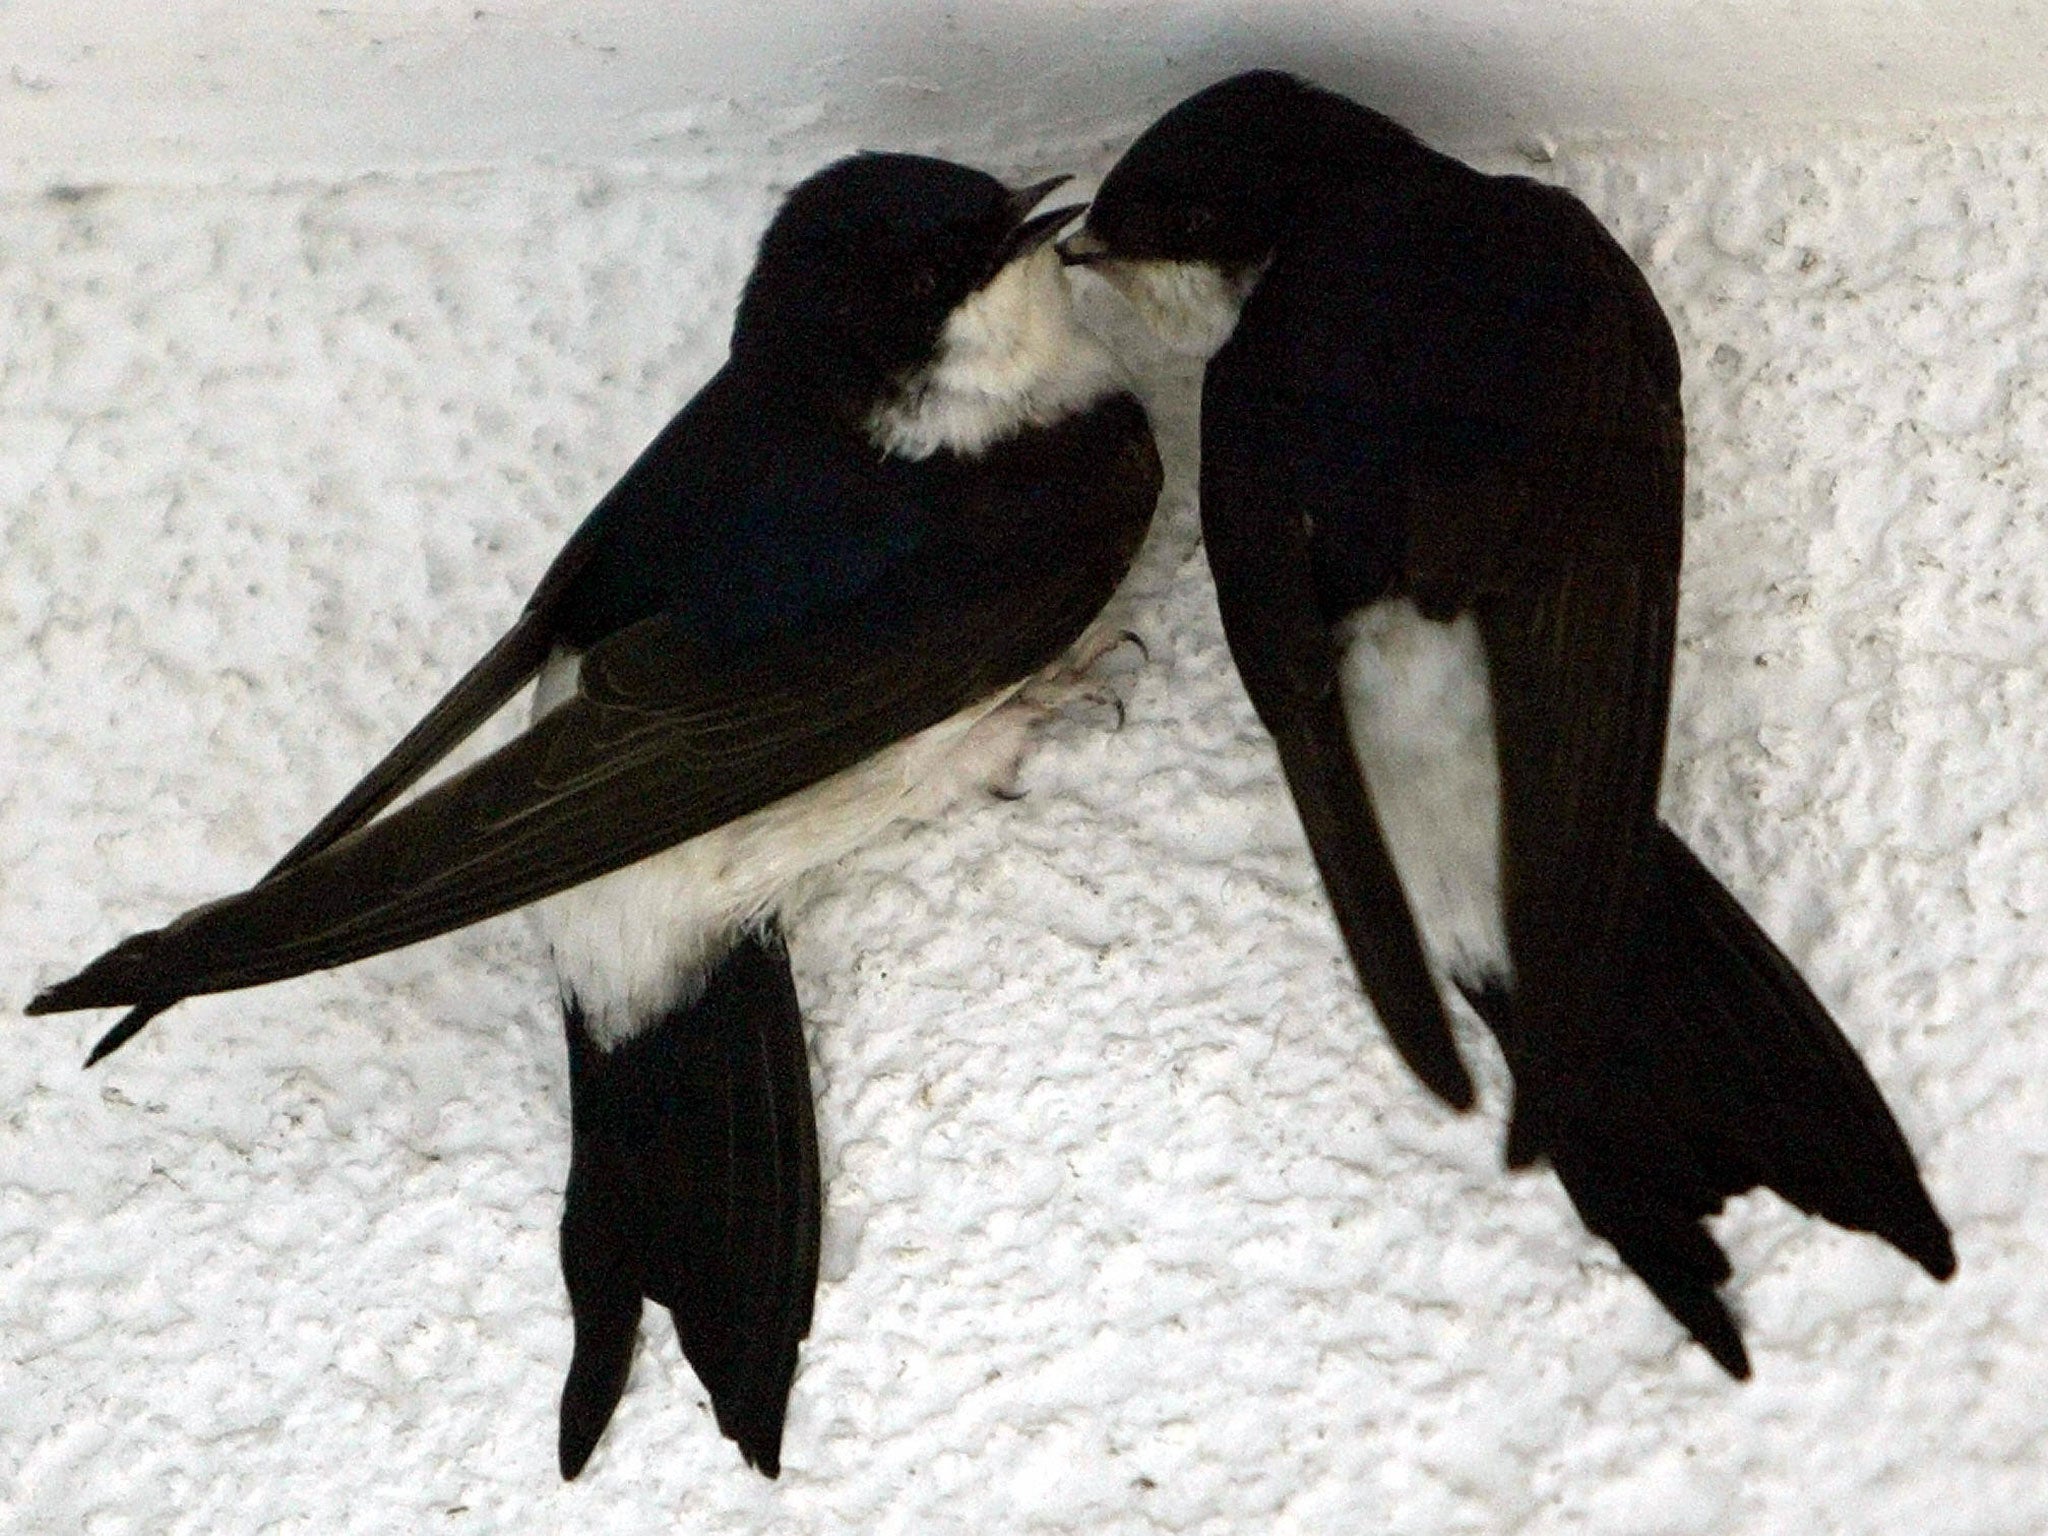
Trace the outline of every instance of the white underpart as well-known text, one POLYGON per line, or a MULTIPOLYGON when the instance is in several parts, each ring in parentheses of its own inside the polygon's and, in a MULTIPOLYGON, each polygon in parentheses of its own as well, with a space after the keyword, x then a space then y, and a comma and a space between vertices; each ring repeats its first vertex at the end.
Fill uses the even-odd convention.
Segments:
MULTIPOLYGON (((574 999, 595 1042, 609 1050, 697 996, 708 967, 722 957, 741 928, 770 916, 788 901, 801 881, 902 822, 935 816, 967 790, 1001 781, 1013 769, 1038 710, 1013 698, 1013 687, 816 785, 711 832, 543 901, 534 908, 550 948, 565 1003, 574 999)), ((574 652, 558 651, 542 673, 533 701, 536 719, 574 694, 581 660, 574 652)))
POLYGON ((1234 332, 1244 304, 1263 272, 1263 267, 1242 278, 1232 277, 1211 263, 1158 260, 1108 260, 1091 267, 1125 295, 1153 331, 1173 351, 1206 359, 1220 350, 1234 332))
POLYGON ((1054 423, 1125 387, 1123 375, 1106 350, 1075 318, 1065 272, 1050 244, 1006 264, 951 314, 942 332, 934 361, 870 418, 869 432, 879 447, 905 458, 920 459, 942 450, 972 455, 1025 427, 1054 423))
POLYGON ((1477 623, 1469 614, 1445 624, 1424 618, 1406 598, 1387 600, 1355 611, 1338 626, 1341 684, 1353 745, 1410 906, 1433 964, 1441 974, 1472 985, 1511 980, 1501 901, 1500 786, 1487 665, 1477 623))

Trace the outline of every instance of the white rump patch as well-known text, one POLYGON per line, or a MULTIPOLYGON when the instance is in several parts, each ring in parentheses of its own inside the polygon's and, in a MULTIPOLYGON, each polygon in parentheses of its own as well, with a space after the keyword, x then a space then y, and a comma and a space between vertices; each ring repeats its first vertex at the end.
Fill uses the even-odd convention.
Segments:
POLYGON ((916 461, 942 450, 971 456, 1027 427, 1056 423, 1125 388, 1123 376, 1108 353, 1074 316, 1065 272, 1049 243, 1005 265, 946 320, 934 361, 870 417, 869 435, 884 451, 916 461))
POLYGON ((1500 784, 1487 665, 1477 622, 1469 613, 1447 624, 1428 620, 1404 597, 1353 611, 1336 629, 1345 712, 1358 759, 1424 945, 1439 972, 1472 986, 1512 980, 1501 899, 1500 784))
POLYGON ((1244 303, 1265 271, 1262 266, 1243 278, 1234 278, 1210 262, 1158 260, 1105 260, 1089 266, 1124 294, 1152 330, 1174 352, 1208 359, 1221 349, 1235 331, 1244 303))
MULTIPOLYGON (((886 749, 859 765, 705 835, 549 898, 533 908, 551 950, 564 1001, 574 999, 596 1044, 609 1050, 696 996, 708 966, 723 956, 739 929, 780 909, 800 880, 858 848, 895 823, 935 816, 967 790, 999 781, 1012 771, 1038 710, 1011 701, 1012 688, 886 749)), ((580 661, 573 652, 558 651, 543 671, 534 697, 536 719, 574 694, 580 661)))

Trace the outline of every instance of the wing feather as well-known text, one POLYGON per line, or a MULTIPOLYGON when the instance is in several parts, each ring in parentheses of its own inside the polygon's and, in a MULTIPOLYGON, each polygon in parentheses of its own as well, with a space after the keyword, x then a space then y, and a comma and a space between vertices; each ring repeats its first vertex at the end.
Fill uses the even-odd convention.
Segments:
MULTIPOLYGON (((495 753, 382 818, 359 825, 240 894, 198 908, 164 928, 131 938, 30 1004, 33 1014, 121 1004, 161 1007, 178 998, 276 981, 422 940, 550 895, 765 807, 1028 677, 1060 657, 1113 593, 1141 543, 1159 487, 1159 465, 1137 404, 1124 397, 1102 409, 1096 425, 1075 427, 1066 463, 1034 461, 1026 517, 1017 517, 1015 484, 960 509, 964 537, 901 561, 888 577, 799 631, 768 637, 737 659, 705 654, 678 615, 658 614, 621 630, 586 653, 580 693, 495 753)), ((343 805, 386 800, 383 781, 343 805)))

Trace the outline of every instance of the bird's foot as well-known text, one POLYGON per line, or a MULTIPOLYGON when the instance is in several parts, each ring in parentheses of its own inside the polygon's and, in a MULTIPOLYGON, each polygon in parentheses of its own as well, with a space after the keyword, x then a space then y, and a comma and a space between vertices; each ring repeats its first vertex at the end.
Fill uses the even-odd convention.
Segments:
POLYGON ((1142 637, 1129 629, 1104 630, 1086 635, 1063 659, 1026 684, 1019 694, 1017 704, 1036 710, 1039 720, 1058 715, 1078 715, 1084 726, 1112 731, 1120 730, 1128 718, 1122 689, 1151 655, 1142 637))
POLYGON ((1135 653, 1137 665, 1151 658, 1143 640, 1130 630, 1105 630, 1087 635, 1060 661, 1029 680, 1011 699, 977 723, 961 747, 984 766, 979 776, 988 793, 998 800, 1017 801, 1027 794, 1020 777, 1035 728, 1055 717, 1079 718, 1085 726, 1115 731, 1123 726, 1128 715, 1119 685, 1136 666, 1122 661, 1126 653, 1135 653))

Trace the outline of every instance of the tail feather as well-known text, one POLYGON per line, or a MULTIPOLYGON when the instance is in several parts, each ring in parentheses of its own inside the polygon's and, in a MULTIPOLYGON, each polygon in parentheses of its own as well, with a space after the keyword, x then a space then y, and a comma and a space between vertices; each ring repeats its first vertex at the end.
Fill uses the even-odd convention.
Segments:
POLYGON ((817 1271, 820 1214, 818 1160, 807 1061, 788 957, 778 934, 746 935, 708 977, 702 996, 609 1052, 592 1041, 573 1005, 569 1011, 573 1152, 562 1233, 564 1270, 576 1323, 576 1348, 563 1397, 560 1450, 564 1477, 575 1477, 602 1433, 627 1381, 642 1295, 671 1309, 685 1354, 708 1392, 719 1424, 750 1464, 777 1476, 784 1415, 801 1339, 808 1333, 817 1271))
MULTIPOLYGON (((574 1348, 560 1407, 558 1454, 562 1478, 573 1481, 587 1463, 623 1395, 632 1364, 643 1303, 639 1259, 630 1241, 635 1225, 622 1203, 628 1177, 618 1161, 597 1153, 573 1158, 561 1231, 561 1258, 574 1321, 574 1348)), ((587 1139, 578 1135, 579 1151, 587 1139)))
POLYGON ((1498 988, 1467 995, 1500 1040, 1518 1082, 1510 1164, 1547 1157, 1589 1228, 1611 1243, 1669 1311, 1733 1377, 1750 1374, 1738 1327, 1717 1291, 1730 1275, 1728 1260, 1702 1224, 1732 1194, 1767 1186, 1805 1212, 1884 1238, 1940 1280, 1956 1268, 1949 1232, 1921 1184, 1914 1158, 1876 1085, 1828 1013, 1773 942, 1671 831, 1660 824, 1650 846, 1650 893, 1619 1025, 1627 1045, 1597 1060, 1563 1064, 1542 1060, 1539 1043, 1518 1038, 1512 999, 1498 988))
POLYGON ((111 1028, 102 1035, 90 1052, 84 1064, 84 1068, 90 1068, 119 1049, 137 1034, 160 1014, 175 1005, 174 1001, 160 1004, 144 1004, 133 1007, 111 1028))
POLYGON ((1912 1152, 1878 1089, 1847 1039, 1784 955, 1675 834, 1660 826, 1655 846, 1664 930, 1651 986, 1668 987, 1678 1028, 1669 1031, 1674 1055, 1718 1100, 1699 1132, 1713 1138, 1727 1177, 1746 1181, 1733 1189, 1766 1185, 1797 1207, 1847 1228, 1876 1234, 1912 1258, 1939 1281, 1955 1272, 1951 1235, 1924 1189, 1912 1152))

